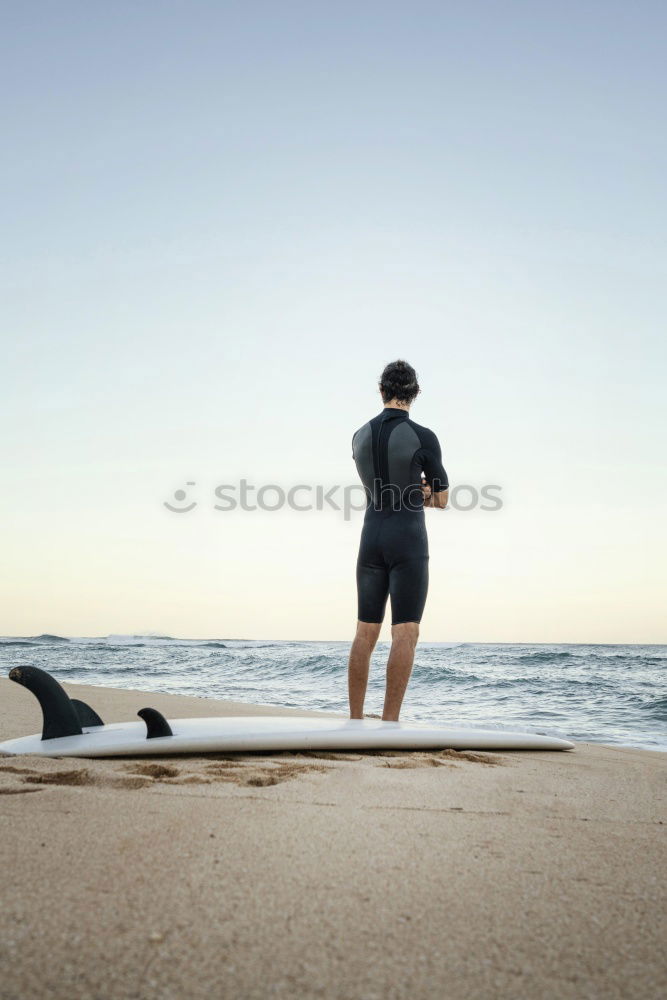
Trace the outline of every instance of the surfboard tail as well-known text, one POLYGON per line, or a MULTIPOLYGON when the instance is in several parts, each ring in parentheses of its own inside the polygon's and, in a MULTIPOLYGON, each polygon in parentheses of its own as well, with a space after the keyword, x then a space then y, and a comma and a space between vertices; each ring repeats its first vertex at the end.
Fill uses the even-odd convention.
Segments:
POLYGON ((9 679, 23 686, 33 693, 41 707, 43 718, 42 740, 47 740, 83 734, 82 726, 91 727, 103 725, 103 721, 92 708, 82 701, 70 698, 57 680, 45 671, 32 665, 21 665, 9 671, 9 679))

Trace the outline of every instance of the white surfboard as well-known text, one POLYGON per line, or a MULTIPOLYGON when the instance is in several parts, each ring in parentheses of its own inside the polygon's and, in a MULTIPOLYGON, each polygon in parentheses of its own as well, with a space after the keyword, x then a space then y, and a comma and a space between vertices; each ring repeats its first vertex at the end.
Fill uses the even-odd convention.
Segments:
POLYGON ((39 701, 43 717, 43 733, 0 742, 0 754, 38 754, 43 756, 102 757, 219 752, 302 750, 423 749, 479 749, 572 750, 573 744, 563 739, 536 734, 384 721, 371 719, 357 720, 282 715, 260 716, 233 716, 168 720, 154 708, 142 708, 138 714, 143 721, 105 725, 92 707, 77 699, 71 699, 55 678, 39 668, 27 665, 11 669, 9 677, 32 692, 39 701))
POLYGON ((298 750, 426 749, 513 750, 571 750, 575 745, 566 740, 542 735, 458 727, 449 728, 419 724, 385 722, 371 719, 358 720, 314 718, 291 716, 234 716, 228 717, 168 720, 173 735, 147 738, 147 729, 143 721, 83 728, 83 734, 44 740, 37 734, 0 743, 0 752, 11 754, 36 754, 48 756, 105 757, 128 755, 185 754, 224 752, 298 750))

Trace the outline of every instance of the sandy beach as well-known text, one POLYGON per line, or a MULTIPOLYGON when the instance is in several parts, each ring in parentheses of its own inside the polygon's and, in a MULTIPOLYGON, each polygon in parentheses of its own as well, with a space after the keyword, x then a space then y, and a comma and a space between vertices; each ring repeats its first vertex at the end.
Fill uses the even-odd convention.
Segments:
MULTIPOLYGON (((659 998, 667 991, 664 875, 666 858, 664 802, 666 754, 580 743, 574 753, 294 753, 91 761, 5 756, 0 761, 2 882, 0 994, 4 1000, 172 998, 412 998, 659 998)), ((172 716, 258 714, 255 705, 65 684, 70 695, 85 699, 109 722, 130 720, 147 703, 172 716)), ((0 679, 0 740, 39 731, 39 708, 27 691, 0 679)))

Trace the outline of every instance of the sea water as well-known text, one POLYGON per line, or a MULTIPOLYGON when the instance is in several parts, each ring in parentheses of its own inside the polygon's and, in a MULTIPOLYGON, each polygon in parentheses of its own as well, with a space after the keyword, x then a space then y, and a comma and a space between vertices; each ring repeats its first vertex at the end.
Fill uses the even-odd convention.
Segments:
MULTIPOLYGON (((540 732, 581 740, 667 751, 667 692, 665 684, 666 646, 561 644, 555 645, 448 643, 420 643, 401 715, 403 721, 428 721, 447 726, 463 725, 540 732)), ((350 643, 227 639, 193 640, 154 635, 112 635, 100 638, 43 636, 0 638, 1 669, 7 672, 14 666, 31 663, 53 674, 60 681, 226 699, 279 707, 347 712, 347 657, 350 643)), ((381 714, 388 643, 380 642, 373 657, 365 709, 368 714, 381 714)))

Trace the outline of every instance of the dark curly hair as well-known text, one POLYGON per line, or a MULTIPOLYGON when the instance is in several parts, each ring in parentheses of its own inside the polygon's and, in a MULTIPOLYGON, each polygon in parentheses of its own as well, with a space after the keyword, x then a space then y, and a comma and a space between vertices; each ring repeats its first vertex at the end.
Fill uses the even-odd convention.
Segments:
POLYGON ((386 365, 380 378, 379 386, 383 401, 387 403, 394 399, 403 403, 410 404, 421 391, 417 379, 417 373, 411 365, 403 360, 397 360, 386 365))

